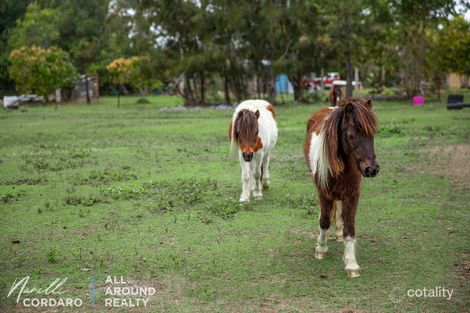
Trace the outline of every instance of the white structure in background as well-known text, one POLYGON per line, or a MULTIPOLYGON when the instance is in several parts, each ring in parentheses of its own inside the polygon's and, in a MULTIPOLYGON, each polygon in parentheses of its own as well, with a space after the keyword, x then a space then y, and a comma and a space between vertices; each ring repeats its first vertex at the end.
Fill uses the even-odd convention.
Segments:
MULTIPOLYGON (((334 80, 332 84, 332 85, 345 87, 347 85, 347 81, 345 80, 334 80)), ((352 86, 356 88, 354 89, 361 89, 362 87, 362 86, 361 82, 352 81, 352 86)))
POLYGON ((4 96, 3 99, 3 107, 7 109, 10 108, 18 108, 19 104, 19 98, 21 97, 15 96, 4 96))
POLYGON ((60 89, 56 89, 55 94, 55 101, 58 103, 60 103, 62 100, 61 90, 60 89))
POLYGON ((21 103, 31 102, 35 102, 44 101, 43 97, 40 97, 34 94, 29 94, 31 95, 10 96, 4 96, 3 99, 3 107, 7 109, 17 109, 21 103))

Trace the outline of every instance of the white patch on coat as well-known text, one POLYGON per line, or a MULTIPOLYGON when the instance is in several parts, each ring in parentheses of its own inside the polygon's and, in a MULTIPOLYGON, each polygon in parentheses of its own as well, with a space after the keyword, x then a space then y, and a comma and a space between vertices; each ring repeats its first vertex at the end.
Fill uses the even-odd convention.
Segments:
POLYGON ((320 233, 317 239, 316 252, 322 253, 326 253, 328 251, 327 242, 327 229, 321 229, 320 227, 320 233))
POLYGON ((358 264, 357 263, 355 255, 356 245, 356 240, 353 238, 349 236, 348 235, 345 239, 345 240, 344 261, 346 266, 345 267, 346 270, 359 270, 360 268, 358 264))
POLYGON ((327 180, 330 166, 326 152, 325 137, 322 130, 318 135, 314 132, 312 133, 309 152, 309 157, 310 167, 313 177, 317 172, 318 176, 318 181, 320 185, 325 186, 327 185, 327 180))
MULTIPOLYGON (((309 158, 310 168, 313 176, 318 172, 318 183, 322 186, 326 187, 328 182, 328 173, 332 173, 327 153, 327 149, 325 139, 324 129, 323 126, 319 134, 315 133, 317 132, 312 131, 311 140, 309 150, 309 158)), ((331 111, 335 109, 335 107, 328 107, 331 111)))

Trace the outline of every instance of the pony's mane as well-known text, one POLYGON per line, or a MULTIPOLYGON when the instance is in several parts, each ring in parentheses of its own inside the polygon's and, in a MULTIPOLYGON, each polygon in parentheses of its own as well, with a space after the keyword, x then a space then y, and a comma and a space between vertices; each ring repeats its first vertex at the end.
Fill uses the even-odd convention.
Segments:
POLYGON ((257 117, 254 112, 246 109, 242 109, 238 114, 235 120, 233 128, 234 128, 233 135, 233 141, 237 142, 241 139, 248 139, 257 137, 258 127, 257 117))
MULTIPOLYGON (((352 120, 357 131, 369 136, 373 136, 377 130, 376 116, 372 109, 372 105, 370 101, 362 97, 356 97, 343 99, 338 103, 338 107, 336 107, 324 122, 321 131, 324 135, 323 147, 324 155, 328 161, 328 170, 332 176, 338 176, 344 171, 344 163, 339 154, 339 147, 342 122, 346 115, 352 120)), ((319 173, 319 177, 322 176, 320 180, 323 185, 326 185, 326 174, 319 173)))

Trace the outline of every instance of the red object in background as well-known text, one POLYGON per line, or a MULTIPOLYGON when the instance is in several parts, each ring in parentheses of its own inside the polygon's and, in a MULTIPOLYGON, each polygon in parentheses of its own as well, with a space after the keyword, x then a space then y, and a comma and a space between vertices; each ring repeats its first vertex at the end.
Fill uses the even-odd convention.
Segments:
POLYGON ((316 88, 321 86, 322 81, 325 88, 330 88, 333 86, 333 82, 336 80, 340 80, 341 78, 338 72, 328 72, 327 75, 322 78, 317 77, 312 79, 304 79, 302 82, 304 88, 316 88))
POLYGON ((420 106, 424 104, 424 100, 425 100, 423 96, 415 96, 414 98, 413 96, 412 102, 413 100, 413 105, 416 106, 420 106))

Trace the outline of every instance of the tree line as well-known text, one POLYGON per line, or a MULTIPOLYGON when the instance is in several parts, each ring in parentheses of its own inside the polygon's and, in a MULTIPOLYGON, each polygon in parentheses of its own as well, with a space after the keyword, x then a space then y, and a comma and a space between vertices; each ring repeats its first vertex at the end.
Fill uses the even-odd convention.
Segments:
POLYGON ((443 0, 420 1, 416 0, 311 0, 241 0, 237 1, 225 0, 37 0, 4 0, 0 6, 1 15, 7 17, 0 21, 1 42, 0 53, 0 89, 11 90, 48 92, 71 83, 78 73, 86 75, 99 74, 102 90, 118 88, 120 92, 139 92, 144 95, 156 87, 167 86, 183 97, 187 105, 197 105, 218 101, 230 103, 254 96, 275 100, 275 79, 280 74, 286 74, 293 86, 295 101, 308 101, 304 80, 312 71, 320 75, 330 71, 339 71, 347 81, 347 94, 351 96, 354 68, 359 68, 361 82, 379 93, 385 87, 394 87, 408 97, 425 92, 424 87, 438 92, 444 85, 446 75, 451 71, 470 75, 470 24, 462 17, 462 11, 469 10, 470 6, 465 1, 443 0), (38 71, 26 71, 27 66, 34 67, 34 61, 40 59, 34 55, 40 53, 54 57, 38 71), (49 88, 43 88, 37 79, 28 84, 28 73, 49 76, 49 88), (43 69, 53 68, 56 72, 43 69))

